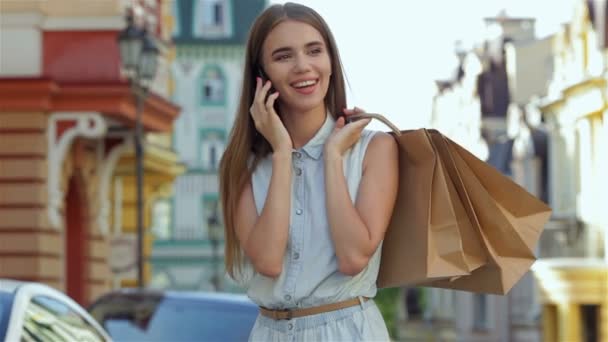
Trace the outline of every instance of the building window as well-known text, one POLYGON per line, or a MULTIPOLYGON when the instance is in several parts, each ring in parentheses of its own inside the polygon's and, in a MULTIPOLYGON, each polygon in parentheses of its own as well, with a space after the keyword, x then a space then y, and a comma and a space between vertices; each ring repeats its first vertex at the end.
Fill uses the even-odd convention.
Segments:
POLYGON ((218 164, 217 151, 217 146, 213 145, 212 144, 209 148, 209 168, 214 170, 217 169, 218 164))
POLYGON ((489 329, 488 308, 488 299, 487 295, 481 294, 474 294, 473 301, 473 326, 475 330, 485 331, 489 329))
POLYGON ((213 18, 212 25, 217 26, 222 26, 224 22, 223 18, 224 14, 224 7, 223 5, 219 3, 215 3, 214 5, 213 3, 213 14, 214 14, 213 18))
POLYGON ((204 130, 201 132, 200 149, 199 153, 200 159, 200 163, 203 169, 209 171, 217 171, 219 164, 220 159, 224 149, 224 138, 222 132, 212 131, 208 131, 204 130))
POLYGON ((225 105, 225 95, 226 81, 223 73, 219 67, 213 66, 214 67, 209 67, 203 70, 201 74, 200 81, 201 105, 225 105))
POLYGON ((223 143, 216 141, 209 141, 205 143, 203 151, 202 159, 203 163, 203 168, 207 170, 216 171, 219 166, 219 150, 223 148, 223 143))
POLYGON ((222 226, 221 214, 219 208, 219 203, 217 197, 208 195, 203 198, 203 204, 204 208, 203 209, 205 213, 205 218, 207 225, 208 230, 207 232, 209 237, 212 237, 213 233, 213 229, 217 226, 222 226))
POLYGON ((231 1, 227 0, 196 0, 194 10, 193 33, 196 38, 215 39, 229 38, 232 34, 231 5, 231 1))
POLYGON ((585 304, 580 306, 581 314, 581 324, 583 328, 581 331, 582 335, 580 341, 586 342, 590 342, 599 341, 599 334, 600 330, 599 323, 599 317, 600 313, 599 309, 599 305, 585 304))
POLYGON ((172 4, 173 25, 172 30, 172 36, 175 37, 180 35, 181 33, 181 23, 180 19, 179 2, 177 1, 173 1, 172 4))
POLYGON ((405 288, 405 303, 407 315, 407 319, 413 321, 422 320, 424 312, 423 301, 423 293, 424 289, 417 287, 405 288))
POLYGON ((152 214, 152 231, 154 235, 157 239, 171 239, 171 212, 172 212, 170 200, 166 199, 161 199, 156 201, 153 205, 152 214))

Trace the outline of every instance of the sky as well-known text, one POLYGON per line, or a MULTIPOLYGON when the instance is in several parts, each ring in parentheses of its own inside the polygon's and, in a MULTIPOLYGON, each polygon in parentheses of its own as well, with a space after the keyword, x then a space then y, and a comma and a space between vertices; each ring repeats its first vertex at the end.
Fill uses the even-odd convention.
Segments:
MULTIPOLYGON (((453 70, 455 41, 460 40, 465 47, 470 46, 486 34, 483 18, 496 16, 503 9, 509 17, 536 17, 536 36, 541 38, 556 32, 561 24, 572 20, 575 0, 373 0, 291 0, 315 9, 326 20, 336 39, 349 86, 348 94, 348 107, 358 106, 369 112, 381 113, 402 129, 416 128, 428 126, 435 79, 444 78, 453 70)), ((368 128, 386 130, 382 124, 374 122, 368 128)), ((280 0, 270 0, 270 3, 285 3, 280 0)))

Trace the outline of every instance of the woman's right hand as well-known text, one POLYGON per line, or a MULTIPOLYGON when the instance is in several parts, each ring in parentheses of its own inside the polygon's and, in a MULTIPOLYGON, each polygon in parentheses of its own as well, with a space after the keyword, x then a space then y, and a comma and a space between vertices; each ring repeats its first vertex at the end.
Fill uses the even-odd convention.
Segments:
POLYGON ((280 93, 275 92, 267 96, 268 92, 271 87, 271 83, 269 80, 262 84, 262 80, 259 76, 256 81, 256 88, 253 103, 250 108, 250 113, 254 122, 256 130, 263 135, 270 144, 274 152, 285 150, 291 152, 293 146, 290 136, 275 110, 274 104, 280 93))

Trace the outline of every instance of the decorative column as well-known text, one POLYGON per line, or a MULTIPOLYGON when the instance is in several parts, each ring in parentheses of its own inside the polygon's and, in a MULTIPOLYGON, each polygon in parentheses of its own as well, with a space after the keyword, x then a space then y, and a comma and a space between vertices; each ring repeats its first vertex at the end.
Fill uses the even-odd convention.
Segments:
POLYGON ((558 305, 557 312, 558 320, 557 318, 558 326, 558 342, 575 342, 580 341, 582 336, 581 331, 581 315, 579 303, 573 303, 563 303, 558 305))
POLYGON ((101 114, 93 112, 85 113, 68 112, 64 113, 54 113, 49 116, 48 127, 48 177, 47 181, 48 193, 48 204, 47 208, 50 223, 53 228, 62 229, 64 225, 61 209, 63 206, 64 192, 61 186, 62 182, 62 170, 63 162, 74 140, 78 137, 95 138, 99 138, 105 135, 107 128, 105 121, 101 114))

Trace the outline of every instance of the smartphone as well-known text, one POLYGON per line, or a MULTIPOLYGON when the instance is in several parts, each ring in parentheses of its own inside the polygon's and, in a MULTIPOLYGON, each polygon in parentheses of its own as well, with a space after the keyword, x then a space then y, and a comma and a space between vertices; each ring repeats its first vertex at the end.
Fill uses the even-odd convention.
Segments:
MULTIPOLYGON (((268 79, 269 81, 269 79, 261 67, 258 67, 258 75, 262 80, 262 84, 263 86, 268 79)), ((267 96, 275 92, 276 91, 274 87, 271 84, 271 87, 268 92, 267 96)))

